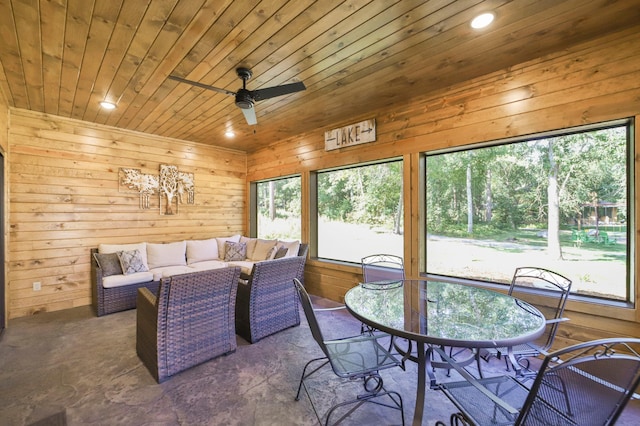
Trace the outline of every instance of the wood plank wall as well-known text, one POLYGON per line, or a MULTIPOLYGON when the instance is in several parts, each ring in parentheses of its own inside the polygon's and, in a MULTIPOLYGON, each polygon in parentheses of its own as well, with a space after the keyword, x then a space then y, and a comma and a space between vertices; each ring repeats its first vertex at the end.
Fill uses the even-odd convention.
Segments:
MULTIPOLYGON (((424 248, 417 236, 423 233, 421 208, 417 203, 422 173, 420 153, 428 151, 615 119, 640 116, 640 26, 495 73, 429 94, 403 107, 346 117, 344 122, 334 124, 334 128, 372 118, 377 119, 377 142, 328 152, 324 151, 322 128, 248 155, 248 181, 301 173, 303 186, 303 240, 309 240, 308 182, 311 171, 385 158, 403 156, 405 163, 405 260, 411 276, 417 276, 423 269, 420 265, 424 248)), ((558 345, 602 337, 624 335, 640 337, 638 310, 608 307, 571 301, 568 306, 570 322, 562 326, 558 345)), ((305 282, 311 292, 341 302, 345 292, 361 280, 359 267, 321 261, 311 258, 307 264, 305 282)), ((634 285, 636 296, 640 290, 637 279, 634 285)), ((640 212, 640 204, 635 199, 636 212, 640 212)), ((640 141, 640 134, 636 129, 636 141, 640 141)), ((640 168, 636 158, 636 171, 640 168)))
POLYGON ((199 239, 243 233, 245 205, 246 153, 127 131, 105 126, 11 108, 9 130, 10 182, 9 257, 9 318, 91 304, 89 249, 103 243, 168 242, 186 239, 199 239), (177 165, 180 171, 194 173, 196 194, 195 205, 180 205, 176 216, 159 215, 158 198, 153 198, 151 210, 141 210, 137 193, 119 191, 118 178, 119 168, 138 168, 144 173, 158 174, 161 164, 177 165), (41 281, 42 291, 34 291, 32 283, 41 281))
MULTIPOLYGON (((0 152, 4 158, 4 179, 5 185, 0 190, 4 192, 4 200, 8 200, 8 169, 8 134, 9 112, 8 103, 1 89, 0 91, 0 152)), ((7 256, 4 256, 4 269, 3 267, 4 280, 0 285, 4 285, 4 297, 0 299, 0 303, 4 304, 0 310, 0 321, 5 328, 8 320, 8 299, 7 295, 8 271, 8 261, 7 256)), ((4 254, 8 253, 8 203, 6 202, 0 206, 1 210, 0 218, 4 223, 4 244, 1 248, 4 254)))

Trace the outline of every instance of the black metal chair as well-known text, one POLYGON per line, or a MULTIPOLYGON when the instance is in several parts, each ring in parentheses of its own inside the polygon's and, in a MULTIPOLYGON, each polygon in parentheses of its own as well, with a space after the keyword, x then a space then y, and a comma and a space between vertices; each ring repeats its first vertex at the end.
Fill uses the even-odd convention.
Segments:
MULTIPOLYGON (((574 345, 545 356, 530 389, 517 379, 507 375, 488 378, 476 379, 459 366, 457 370, 468 380, 440 384, 439 388, 452 401, 459 411, 450 417, 450 425, 577 425, 582 426, 613 425, 640 383, 640 339, 626 338, 615 338, 598 340, 574 345)), ((445 426, 440 420, 436 425, 445 426)))
MULTIPOLYGON (((395 281, 400 281, 405 279, 405 275, 403 259, 399 256, 388 254, 375 254, 361 258, 361 265, 363 277, 363 282, 372 285, 376 283, 384 284, 395 281)), ((376 330, 365 324, 361 324, 361 333, 372 333, 376 330)))
POLYGON ((403 259, 399 256, 387 254, 376 254, 362 258, 361 263, 364 282, 367 283, 385 281, 391 281, 404 280, 405 276, 403 259))
MULTIPOLYGON (((508 348, 500 348, 482 349, 479 356, 486 361, 495 356, 499 358, 504 356, 507 369, 509 372, 509 364, 513 365, 514 369, 519 372, 521 367, 528 369, 529 365, 528 357, 534 357, 548 352, 552 346, 560 323, 569 320, 563 317, 566 303, 570 292, 572 281, 557 273, 543 268, 533 267, 520 267, 515 270, 508 294, 521 300, 525 301, 539 309, 545 317, 547 326, 543 335, 536 341, 508 348)), ((478 359, 478 367, 480 375, 482 376, 480 359, 478 359)))
MULTIPOLYGON (((329 363, 334 372, 338 377, 351 380, 362 379, 365 392, 354 399, 336 404, 326 414, 325 426, 329 424, 330 418, 336 409, 353 404, 358 404, 341 416, 338 422, 343 420, 364 403, 372 403, 400 411, 403 425, 404 421, 403 403, 400 394, 394 391, 387 391, 383 385, 383 378, 378 374, 380 370, 401 366, 401 362, 383 346, 378 341, 383 335, 361 335, 333 340, 325 340, 320 329, 310 298, 303 286, 298 279, 294 279, 294 283, 297 289, 312 335, 324 353, 323 357, 312 359, 305 366, 300 381, 295 400, 300 400, 300 395, 303 385, 308 396, 308 390, 304 383, 307 378, 329 363), (312 370, 307 373, 308 367, 318 362, 322 362, 312 370), (387 397, 387 402, 376 400, 383 397, 387 397)), ((322 423, 319 416, 318 420, 322 423)))

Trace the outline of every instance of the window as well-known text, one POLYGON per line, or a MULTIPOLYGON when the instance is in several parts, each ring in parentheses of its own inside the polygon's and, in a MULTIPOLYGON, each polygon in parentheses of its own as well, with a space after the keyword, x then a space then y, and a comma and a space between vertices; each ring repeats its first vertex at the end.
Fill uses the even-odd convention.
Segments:
POLYGON ((252 190, 255 190, 255 198, 257 230, 256 237, 264 239, 301 240, 301 180, 299 176, 259 182, 252 185, 252 190))
POLYGON ((403 257, 403 239, 402 160, 321 172, 317 172, 317 215, 318 257, 328 259, 360 263, 363 256, 379 253, 395 254, 403 257))
POLYGON ((428 155, 426 161, 426 257, 427 273, 446 276, 508 283, 517 266, 538 266, 553 270, 573 280, 571 293, 626 302, 632 302, 632 259, 630 251, 633 226, 629 200, 635 199, 631 192, 633 151, 631 123, 624 121, 548 135, 537 135, 528 139, 471 149, 428 155))

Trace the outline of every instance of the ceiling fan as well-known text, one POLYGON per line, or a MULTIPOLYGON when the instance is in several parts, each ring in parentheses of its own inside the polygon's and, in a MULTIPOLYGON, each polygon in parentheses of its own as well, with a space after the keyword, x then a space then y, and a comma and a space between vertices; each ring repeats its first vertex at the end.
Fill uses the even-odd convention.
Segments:
POLYGON ((254 103, 257 101, 263 100, 301 91, 306 89, 304 82, 299 82, 255 90, 253 91, 246 89, 246 83, 252 76, 251 70, 244 68, 236 68, 237 76, 243 80, 243 87, 234 92, 224 89, 219 88, 173 75, 169 75, 168 78, 177 81, 189 84, 198 87, 214 91, 228 95, 235 96, 235 103, 242 111, 248 124, 253 125, 257 124, 257 120, 255 112, 254 103))

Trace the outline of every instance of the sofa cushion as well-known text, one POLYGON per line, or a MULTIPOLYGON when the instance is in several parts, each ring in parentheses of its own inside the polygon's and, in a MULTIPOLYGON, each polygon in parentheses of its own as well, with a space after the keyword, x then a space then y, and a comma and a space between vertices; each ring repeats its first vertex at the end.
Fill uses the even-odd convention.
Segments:
POLYGON ((225 242, 228 241, 235 242, 239 242, 240 240, 240 234, 228 237, 220 237, 216 238, 218 246, 218 258, 220 259, 224 259, 225 253, 225 242))
POLYGON ((122 251, 116 252, 120 262, 124 276, 138 272, 145 272, 149 270, 147 266, 143 262, 141 254, 139 250, 135 249, 130 251, 122 251))
POLYGON ((188 265, 199 262, 219 259, 217 239, 212 237, 211 239, 201 240, 188 240, 186 243, 186 256, 188 265))
POLYGON ((141 243, 129 244, 99 244, 98 249, 98 253, 116 253, 120 251, 126 251, 139 250, 143 261, 148 270, 147 258, 146 241, 141 243))
POLYGON ((275 255, 275 248, 277 241, 275 240, 267 240, 257 239, 256 246, 250 259, 254 261, 261 261, 269 259, 273 255, 275 255))
POLYGON ((192 270, 197 271, 207 270, 228 267, 229 265, 228 263, 218 260, 208 260, 210 261, 205 261, 193 263, 189 265, 192 270))
POLYGON ((153 273, 147 271, 145 272, 139 272, 127 275, 115 275, 103 277, 102 284, 104 288, 112 288, 116 287, 149 282, 153 281, 154 279, 153 273))
POLYGON ((224 261, 242 261, 246 259, 246 244, 241 242, 236 242, 238 243, 227 241, 225 244, 225 254, 224 261))
POLYGON ((227 264, 230 266, 237 266, 241 268, 241 277, 249 277, 252 271, 255 262, 254 262, 247 260, 245 261, 232 261, 227 264))
POLYGON ((147 264, 149 269, 154 269, 166 266, 181 266, 186 265, 186 258, 185 254, 186 248, 186 242, 183 241, 163 244, 147 243, 147 264))
POLYGON ((185 265, 175 265, 173 266, 168 266, 151 269, 149 272, 153 273, 153 280, 158 281, 163 278, 172 277, 170 276, 184 274, 194 272, 193 268, 185 265))
POLYGON ((123 274, 122 268, 117 253, 93 253, 94 257, 98 266, 102 271, 102 276, 105 277, 113 275, 119 275, 123 274))

